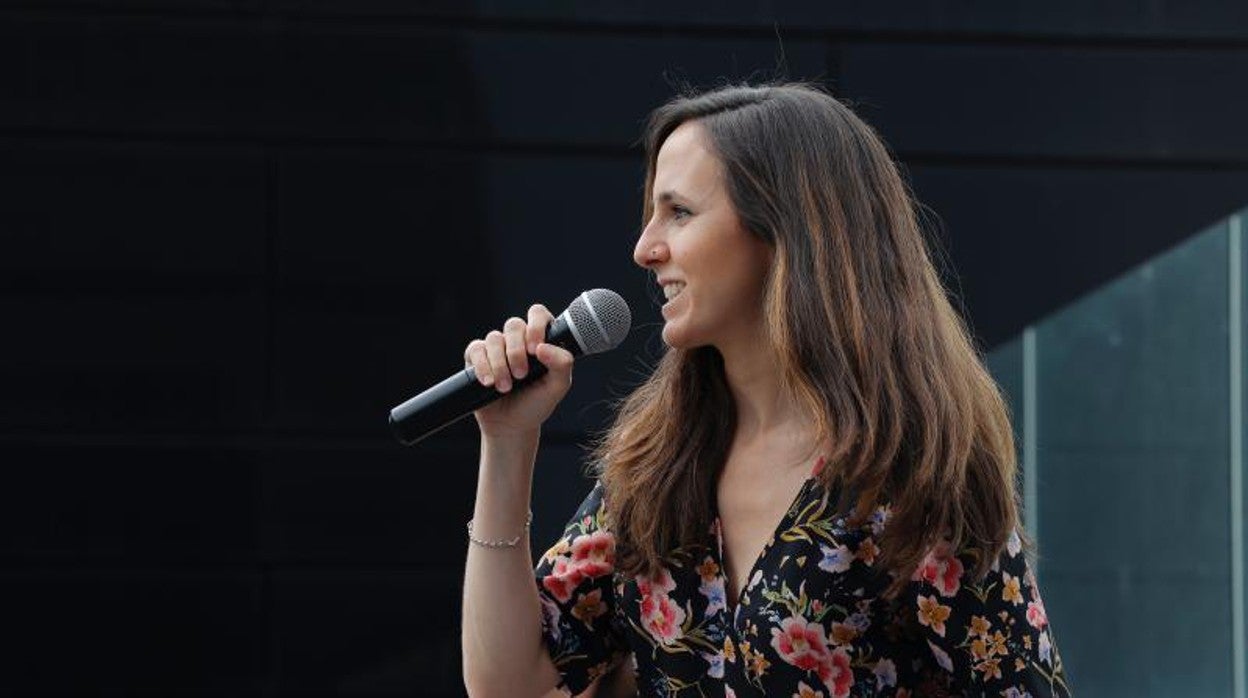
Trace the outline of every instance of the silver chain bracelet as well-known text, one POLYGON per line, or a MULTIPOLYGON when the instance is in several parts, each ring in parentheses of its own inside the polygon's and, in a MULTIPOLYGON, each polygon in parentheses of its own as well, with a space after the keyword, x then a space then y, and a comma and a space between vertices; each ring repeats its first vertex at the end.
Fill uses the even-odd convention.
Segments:
POLYGON ((498 541, 484 540, 474 537, 473 530, 473 520, 469 520, 467 524, 468 538, 470 542, 479 546, 495 549, 504 548, 512 548, 516 547, 521 539, 528 534, 532 520, 532 511, 529 509, 522 533, 509 540, 503 541, 498 541))

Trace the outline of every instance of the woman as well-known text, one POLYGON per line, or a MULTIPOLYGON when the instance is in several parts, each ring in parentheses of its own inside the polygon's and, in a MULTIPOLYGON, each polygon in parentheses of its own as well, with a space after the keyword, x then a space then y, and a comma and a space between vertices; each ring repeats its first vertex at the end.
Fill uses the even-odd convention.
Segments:
POLYGON ((483 382, 505 392, 527 372, 530 353, 551 369, 542 381, 477 413, 482 442, 479 484, 467 564, 463 634, 465 680, 473 695, 538 695, 556 686, 577 694, 631 653, 641 695, 1066 695, 1067 684, 1018 530, 1014 445, 1006 407, 946 296, 926 250, 908 191, 880 138, 845 106, 813 86, 730 87, 675 100, 653 112, 648 128, 644 226, 633 255, 664 290, 662 339, 668 348, 653 375, 627 398, 593 454, 600 479, 532 577, 525 518, 540 426, 568 389, 572 356, 540 341, 552 315, 541 305, 468 346, 465 356, 483 382))

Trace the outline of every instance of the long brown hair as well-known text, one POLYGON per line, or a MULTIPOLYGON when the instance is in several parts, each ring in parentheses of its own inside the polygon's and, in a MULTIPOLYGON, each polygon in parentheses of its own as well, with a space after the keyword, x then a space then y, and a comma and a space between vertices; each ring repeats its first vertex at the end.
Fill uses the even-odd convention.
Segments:
MULTIPOLYGON (((643 224, 652 216, 651 196, 658 150, 677 125, 697 119, 721 161, 730 198, 744 227, 773 246, 775 253, 764 296, 768 337, 788 390, 816 423, 819 442, 833 444, 820 477, 829 492, 838 491, 853 523, 860 524, 883 502, 892 506, 877 565, 895 575, 888 594, 897 594, 926 554, 941 541, 981 553, 973 571, 984 576, 1018 523, 1014 441, 1007 407, 944 288, 930 258, 910 191, 879 136, 846 106, 814 85, 731 86, 674 99, 652 112, 644 137, 647 159, 643 224)), ((672 549, 704 540, 714 511, 715 483, 732 441, 737 416, 718 351, 712 347, 666 350, 652 375, 621 402, 613 425, 595 442, 593 457, 606 492, 606 513, 618 540, 618 568, 629 574, 653 574, 672 549)))

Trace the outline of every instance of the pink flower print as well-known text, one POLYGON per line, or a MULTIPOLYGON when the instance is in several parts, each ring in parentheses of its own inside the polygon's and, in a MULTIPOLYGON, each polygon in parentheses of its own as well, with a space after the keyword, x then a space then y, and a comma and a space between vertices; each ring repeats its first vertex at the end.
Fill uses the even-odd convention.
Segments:
POLYGON ((1026 614, 1027 619, 1030 625, 1039 630, 1043 630, 1047 625, 1047 615, 1043 603, 1037 595, 1035 601, 1029 602, 1026 614))
POLYGON ((829 652, 823 626, 817 623, 809 623, 801 616, 791 616, 782 620, 779 628, 771 628, 772 637, 771 644, 783 661, 805 670, 816 670, 828 660, 829 652))
POLYGON ((573 591, 583 578, 582 572, 570 564, 567 558, 560 558, 556 561, 551 573, 542 579, 542 585, 561 603, 566 603, 571 597, 573 591))
POLYGON ((930 552, 916 570, 912 579, 916 581, 921 580, 933 585, 943 597, 954 596, 960 588, 960 579, 964 571, 963 565, 958 558, 949 554, 949 546, 947 542, 942 542, 930 552))
POLYGON ((644 595, 640 603, 640 613, 642 625, 656 640, 665 645, 670 645, 683 636, 682 625, 685 619, 685 612, 664 593, 653 593, 644 595))
POLYGON ((614 571, 615 552, 615 536, 609 532, 603 530, 599 530, 592 533, 578 536, 571 542, 572 566, 586 577, 592 579, 610 574, 614 571))
POLYGON ((639 592, 642 596, 647 596, 653 593, 660 593, 664 594, 673 591, 676 586, 674 581, 669 571, 665 568, 660 568, 658 573, 654 576, 638 575, 636 579, 639 592))
POLYGON ((838 648, 830 654, 826 661, 819 666, 819 678, 831 691, 832 698, 848 698, 853 682, 853 672, 850 665, 850 660, 846 650, 838 648))

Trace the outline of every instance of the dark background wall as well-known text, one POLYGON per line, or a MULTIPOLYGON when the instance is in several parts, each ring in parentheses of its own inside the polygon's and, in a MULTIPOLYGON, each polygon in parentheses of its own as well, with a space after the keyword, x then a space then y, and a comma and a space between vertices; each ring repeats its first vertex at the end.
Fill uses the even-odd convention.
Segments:
MULTIPOLYGON (((539 300, 558 310, 583 288, 614 287, 634 305, 636 331, 620 351, 579 364, 573 393, 547 426, 536 485, 534 548, 540 553, 586 488, 578 444, 610 414, 607 401, 633 385, 659 350, 655 293, 629 259, 640 211, 640 153, 634 145, 645 114, 672 94, 671 82, 774 75, 822 81, 880 130, 907 169, 952 264, 948 275, 984 348, 1248 202, 1248 4, 1146 0, 1093 7, 1086 3, 921 2, 861 4, 733 2, 687 9, 679 3, 242 0, 0 0, 0 348, 0 616, 6 641, 0 692, 459 694, 458 620, 464 537, 475 485, 476 427, 468 421, 410 450, 393 443, 384 426, 388 408, 457 367, 464 344, 539 300)), ((1077 687, 1079 658, 1066 657, 1077 687)))

